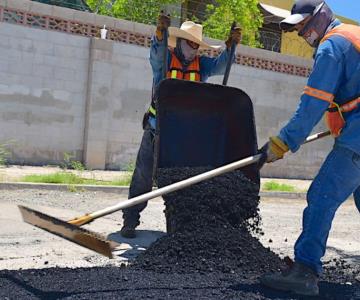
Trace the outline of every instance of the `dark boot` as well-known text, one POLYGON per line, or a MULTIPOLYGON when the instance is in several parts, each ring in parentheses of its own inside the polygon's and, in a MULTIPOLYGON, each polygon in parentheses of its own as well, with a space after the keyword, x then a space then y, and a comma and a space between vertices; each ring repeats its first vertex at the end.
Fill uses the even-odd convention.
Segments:
POLYGON ((140 222, 137 220, 131 220, 129 221, 126 217, 124 220, 124 224, 120 231, 120 233, 123 237, 128 238, 135 238, 136 236, 136 232, 135 228, 139 225, 140 222))
POLYGON ((260 283, 265 286, 275 289, 285 291, 289 291, 294 292, 298 294, 310 296, 315 296, 319 294, 318 279, 317 274, 310 268, 302 264, 295 262, 289 269, 284 271, 280 273, 272 274, 266 274, 260 277, 260 283))

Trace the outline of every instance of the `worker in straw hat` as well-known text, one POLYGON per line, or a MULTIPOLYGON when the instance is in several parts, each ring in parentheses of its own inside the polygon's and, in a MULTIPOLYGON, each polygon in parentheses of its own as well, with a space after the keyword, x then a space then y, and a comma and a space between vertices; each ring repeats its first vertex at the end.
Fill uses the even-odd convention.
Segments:
MULTIPOLYGON (((168 53, 168 69, 166 73, 166 77, 175 79, 206 82, 209 76, 224 74, 230 53, 230 48, 233 43, 238 44, 241 38, 241 33, 240 28, 236 27, 232 29, 228 38, 225 43, 227 48, 217 57, 210 57, 203 55, 199 55, 199 49, 219 49, 221 46, 210 45, 203 40, 202 29, 202 25, 189 21, 184 22, 180 28, 170 27, 170 16, 162 13, 159 16, 155 35, 152 38, 150 52, 150 62, 153 72, 153 89, 155 90, 157 86, 163 78, 164 71, 164 59, 165 45, 163 35, 167 29, 169 33, 168 43, 171 49, 167 49, 168 53)), ((153 182, 153 159, 154 151, 153 146, 156 123, 156 116, 155 103, 153 99, 149 108, 144 117, 143 124, 144 131, 139 151, 137 157, 136 164, 129 190, 129 198, 132 198, 152 190, 153 182)), ((140 224, 140 212, 147 206, 146 202, 123 210, 123 226, 120 232, 123 237, 132 238, 136 236, 135 228, 140 224)), ((230 59, 234 61, 235 55, 230 59)))
POLYGON ((280 28, 286 32, 296 31, 308 44, 316 50, 313 69, 303 92, 296 112, 285 127, 281 129, 277 136, 272 136, 262 149, 267 155, 267 162, 273 162, 282 158, 287 151, 296 152, 315 126, 324 115, 329 129, 335 139, 333 148, 327 157, 313 181, 307 194, 307 206, 303 213, 303 221, 302 232, 294 246, 295 261, 284 272, 264 275, 260 280, 263 285, 276 289, 293 292, 305 295, 315 295, 319 294, 318 278, 322 271, 321 258, 325 255, 327 241, 333 219, 338 208, 350 195, 354 194, 355 204, 360 211, 360 71, 360 26, 342 24, 323 0, 296 0, 292 8, 291 15, 280 23, 280 28))

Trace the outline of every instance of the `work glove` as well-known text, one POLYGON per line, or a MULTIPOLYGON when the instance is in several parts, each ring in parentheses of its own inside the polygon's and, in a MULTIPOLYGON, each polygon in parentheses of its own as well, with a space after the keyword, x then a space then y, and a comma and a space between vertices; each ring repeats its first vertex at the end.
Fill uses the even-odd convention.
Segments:
POLYGON ((170 14, 165 15, 164 11, 161 11, 158 17, 157 25, 156 30, 156 36, 158 41, 162 41, 163 39, 163 33, 165 29, 166 31, 171 24, 170 14))
POLYGON ((277 136, 274 136, 270 137, 268 142, 260 149, 260 153, 264 154, 265 162, 270 163, 283 158, 285 153, 289 150, 288 146, 278 137, 277 136))
POLYGON ((236 26, 237 27, 232 28, 229 35, 228 39, 225 42, 227 48, 230 49, 233 43, 237 44, 236 45, 240 43, 241 39, 241 28, 236 26))

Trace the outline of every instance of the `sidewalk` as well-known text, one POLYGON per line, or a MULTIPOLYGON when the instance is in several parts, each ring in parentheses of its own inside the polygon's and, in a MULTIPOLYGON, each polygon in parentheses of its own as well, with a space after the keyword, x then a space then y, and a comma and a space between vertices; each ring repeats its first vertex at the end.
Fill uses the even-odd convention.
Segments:
MULTIPOLYGON (((6 183, 21 182, 21 177, 28 175, 35 175, 33 174, 41 175, 50 174, 65 171, 59 167, 55 166, 45 166, 41 167, 27 166, 12 165, 7 167, 0 167, 0 183, 8 182, 6 183)), ((107 181, 112 181, 118 179, 128 172, 122 171, 106 171, 98 170, 90 171, 86 170, 82 171, 71 170, 67 170, 67 172, 71 172, 76 174, 84 178, 100 180, 107 181)), ((282 179, 274 178, 261 178, 261 190, 264 191, 264 185, 269 182, 273 182, 279 184, 283 184, 288 185, 294 187, 294 192, 306 192, 311 183, 311 180, 282 179)))

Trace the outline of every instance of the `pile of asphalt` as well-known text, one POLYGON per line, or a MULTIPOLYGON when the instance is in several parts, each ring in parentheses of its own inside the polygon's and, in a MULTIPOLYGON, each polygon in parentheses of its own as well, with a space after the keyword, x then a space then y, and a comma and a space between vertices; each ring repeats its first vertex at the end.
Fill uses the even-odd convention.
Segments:
MULTIPOLYGON (((216 272, 229 273, 241 273, 243 278, 253 278, 265 272, 278 270, 282 264, 278 256, 259 242, 255 235, 261 234, 260 227, 261 221, 258 208, 259 200, 259 187, 244 176, 241 171, 237 170, 163 196, 165 203, 165 214, 170 233, 157 241, 135 260, 133 267, 150 271, 169 273, 189 273, 193 272, 206 273, 216 272)), ((174 168, 170 169, 158 169, 158 186, 162 187, 185 179, 207 171, 210 168, 174 168)))

